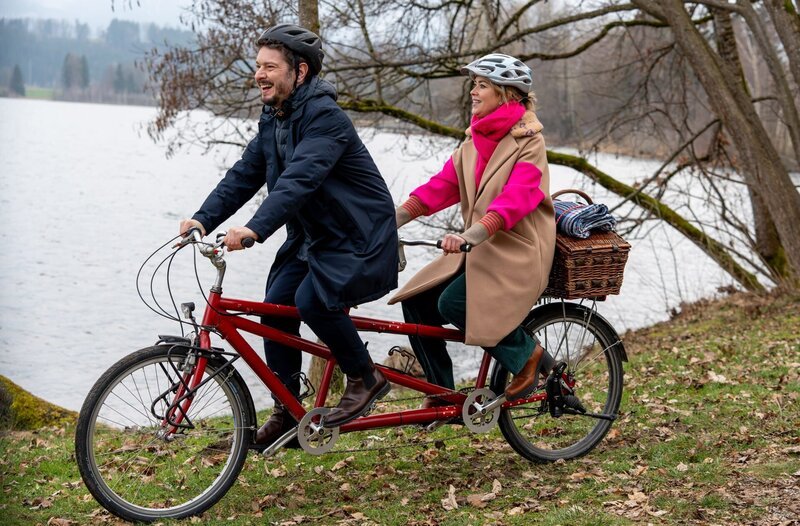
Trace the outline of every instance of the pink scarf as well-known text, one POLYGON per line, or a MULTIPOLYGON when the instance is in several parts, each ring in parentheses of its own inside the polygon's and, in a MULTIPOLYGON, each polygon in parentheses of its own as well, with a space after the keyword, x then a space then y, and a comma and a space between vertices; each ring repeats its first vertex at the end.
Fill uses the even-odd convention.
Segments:
POLYGON ((512 101, 501 105, 491 113, 481 118, 473 116, 471 123, 473 142, 478 153, 475 170, 476 180, 476 187, 480 184, 480 180, 488 162, 500 141, 522 117, 526 110, 520 102, 512 101))

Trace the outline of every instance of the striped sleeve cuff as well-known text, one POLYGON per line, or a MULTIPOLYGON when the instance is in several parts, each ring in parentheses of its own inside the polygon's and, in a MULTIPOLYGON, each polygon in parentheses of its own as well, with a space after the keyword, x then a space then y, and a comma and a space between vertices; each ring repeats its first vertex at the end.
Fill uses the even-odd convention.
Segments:
POLYGON ((420 199, 416 196, 412 195, 405 202, 400 205, 403 208, 411 215, 411 219, 421 216, 426 215, 428 211, 428 209, 420 199))
POLYGON ((490 211, 478 221, 485 226, 490 236, 494 235, 497 231, 503 229, 505 223, 503 217, 498 213, 494 211, 490 211))

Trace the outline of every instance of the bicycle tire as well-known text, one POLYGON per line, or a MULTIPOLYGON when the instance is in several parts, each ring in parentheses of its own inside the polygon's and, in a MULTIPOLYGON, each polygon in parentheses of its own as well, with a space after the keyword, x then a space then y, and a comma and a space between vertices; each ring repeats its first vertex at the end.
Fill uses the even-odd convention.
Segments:
MULTIPOLYGON (((565 361, 568 365, 565 375, 574 381, 575 395, 589 412, 616 416, 621 402, 623 387, 623 373, 622 360, 626 359, 623 345, 618 335, 608 322, 592 309, 574 303, 557 302, 538 307, 530 312, 523 325, 531 333, 535 335, 557 362, 565 361)), ((501 410, 498 422, 502 434, 514 450, 528 460, 539 463, 580 457, 594 449, 607 434, 613 422, 582 415, 564 414, 558 418, 552 417, 544 403, 530 403, 501 410)), ((492 390, 497 393, 503 392, 512 375, 495 361, 490 382, 492 390)), ((540 381, 536 392, 543 392, 545 385, 540 381)))
POLYGON ((165 344, 142 349, 120 360, 101 376, 90 391, 80 411, 75 438, 76 461, 87 488, 99 503, 114 515, 127 520, 148 522, 169 518, 182 518, 202 513, 221 499, 236 480, 246 458, 253 425, 251 394, 238 372, 222 360, 209 359, 202 380, 211 379, 197 390, 184 422, 191 426, 165 439, 157 435, 162 428, 159 418, 172 400, 178 376, 173 366, 181 367, 190 351, 186 346, 165 344))

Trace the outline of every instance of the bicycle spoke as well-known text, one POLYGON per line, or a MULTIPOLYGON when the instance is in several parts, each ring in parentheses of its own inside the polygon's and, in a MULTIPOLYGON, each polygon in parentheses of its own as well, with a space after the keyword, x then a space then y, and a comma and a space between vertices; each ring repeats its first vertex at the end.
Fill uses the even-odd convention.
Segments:
POLYGON ((234 482, 247 453, 246 441, 253 424, 241 418, 245 413, 236 393, 247 392, 245 387, 231 385, 231 381, 242 382, 232 369, 221 372, 209 363, 198 388, 183 382, 191 382, 193 377, 186 372, 181 380, 175 373, 174 365, 185 360, 187 352, 161 346, 142 351, 145 356, 140 364, 135 363, 107 380, 108 387, 96 392, 95 410, 89 414, 82 410, 78 434, 87 438, 90 456, 78 455, 82 476, 89 469, 99 486, 91 486, 90 490, 106 507, 126 517, 175 517, 185 515, 185 510, 206 508, 222 494, 211 490, 222 485, 228 486, 234 482), (173 389, 184 389, 184 397, 177 409, 179 415, 184 405, 189 405, 183 418, 191 427, 177 427, 159 422, 152 414, 151 407, 156 404, 155 412, 167 412, 174 401, 173 389), (92 415, 86 432, 86 414, 92 415), (156 515, 141 515, 143 509, 156 515))
MULTIPOLYGON (((559 381, 560 397, 547 396, 547 402, 533 402, 508 408, 502 411, 499 420, 500 430, 513 448, 524 457, 538 462, 577 457, 587 453, 599 443, 612 424, 609 420, 580 416, 583 412, 607 415, 617 413, 622 391, 622 374, 621 359, 615 348, 620 342, 613 330, 597 314, 592 303, 592 308, 563 301, 560 305, 551 304, 536 309, 531 313, 526 329, 547 345, 547 350, 557 362, 566 362, 568 367, 559 381)), ((493 390, 501 391, 512 377, 508 372, 502 369, 502 375, 493 377, 493 390)))

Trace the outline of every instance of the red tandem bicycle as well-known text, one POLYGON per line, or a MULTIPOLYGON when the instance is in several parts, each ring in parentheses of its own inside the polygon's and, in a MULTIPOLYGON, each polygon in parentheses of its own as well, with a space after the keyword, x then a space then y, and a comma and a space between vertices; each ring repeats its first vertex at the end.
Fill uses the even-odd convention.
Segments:
MULTIPOLYGON (((320 425, 336 363, 327 347, 252 320, 246 316, 298 316, 296 308, 222 296, 226 264, 220 235, 215 243, 204 242, 198 232, 193 230, 161 264, 189 245, 194 247, 216 267, 216 279, 208 294, 202 320, 197 323, 192 303, 181 304, 183 316, 194 330, 186 336, 160 336, 156 344, 126 356, 104 373, 91 389, 81 410, 76 431, 76 459, 85 485, 101 505, 122 519, 148 521, 197 515, 214 505, 235 482, 250 449, 261 449, 270 456, 296 437, 304 451, 317 455, 334 450, 341 433, 414 425, 432 430, 444 423, 460 423, 472 432, 483 433, 498 427, 512 449, 532 462, 547 462, 584 456, 603 439, 617 416, 622 395, 625 349, 615 329, 596 311, 594 301, 587 304, 543 298, 522 324, 555 358, 557 366, 529 397, 508 403, 502 394, 512 375, 484 352, 472 386, 453 391, 417 378, 410 373, 413 355, 407 354, 403 370, 377 365, 391 383, 447 403, 442 406, 373 412, 332 430, 320 425), (317 389, 309 409, 294 397, 239 332, 243 331, 273 340, 327 360, 321 383, 317 389), (251 391, 234 365, 240 358, 300 424, 266 449, 253 443, 259 425, 251 391), (212 345, 212 334, 226 341, 233 351, 212 345)), ((459 330, 351 316, 359 331, 435 337, 458 343, 465 339, 459 330)), ((402 245, 436 245, 429 241, 401 241, 401 264, 405 262, 402 245)))

